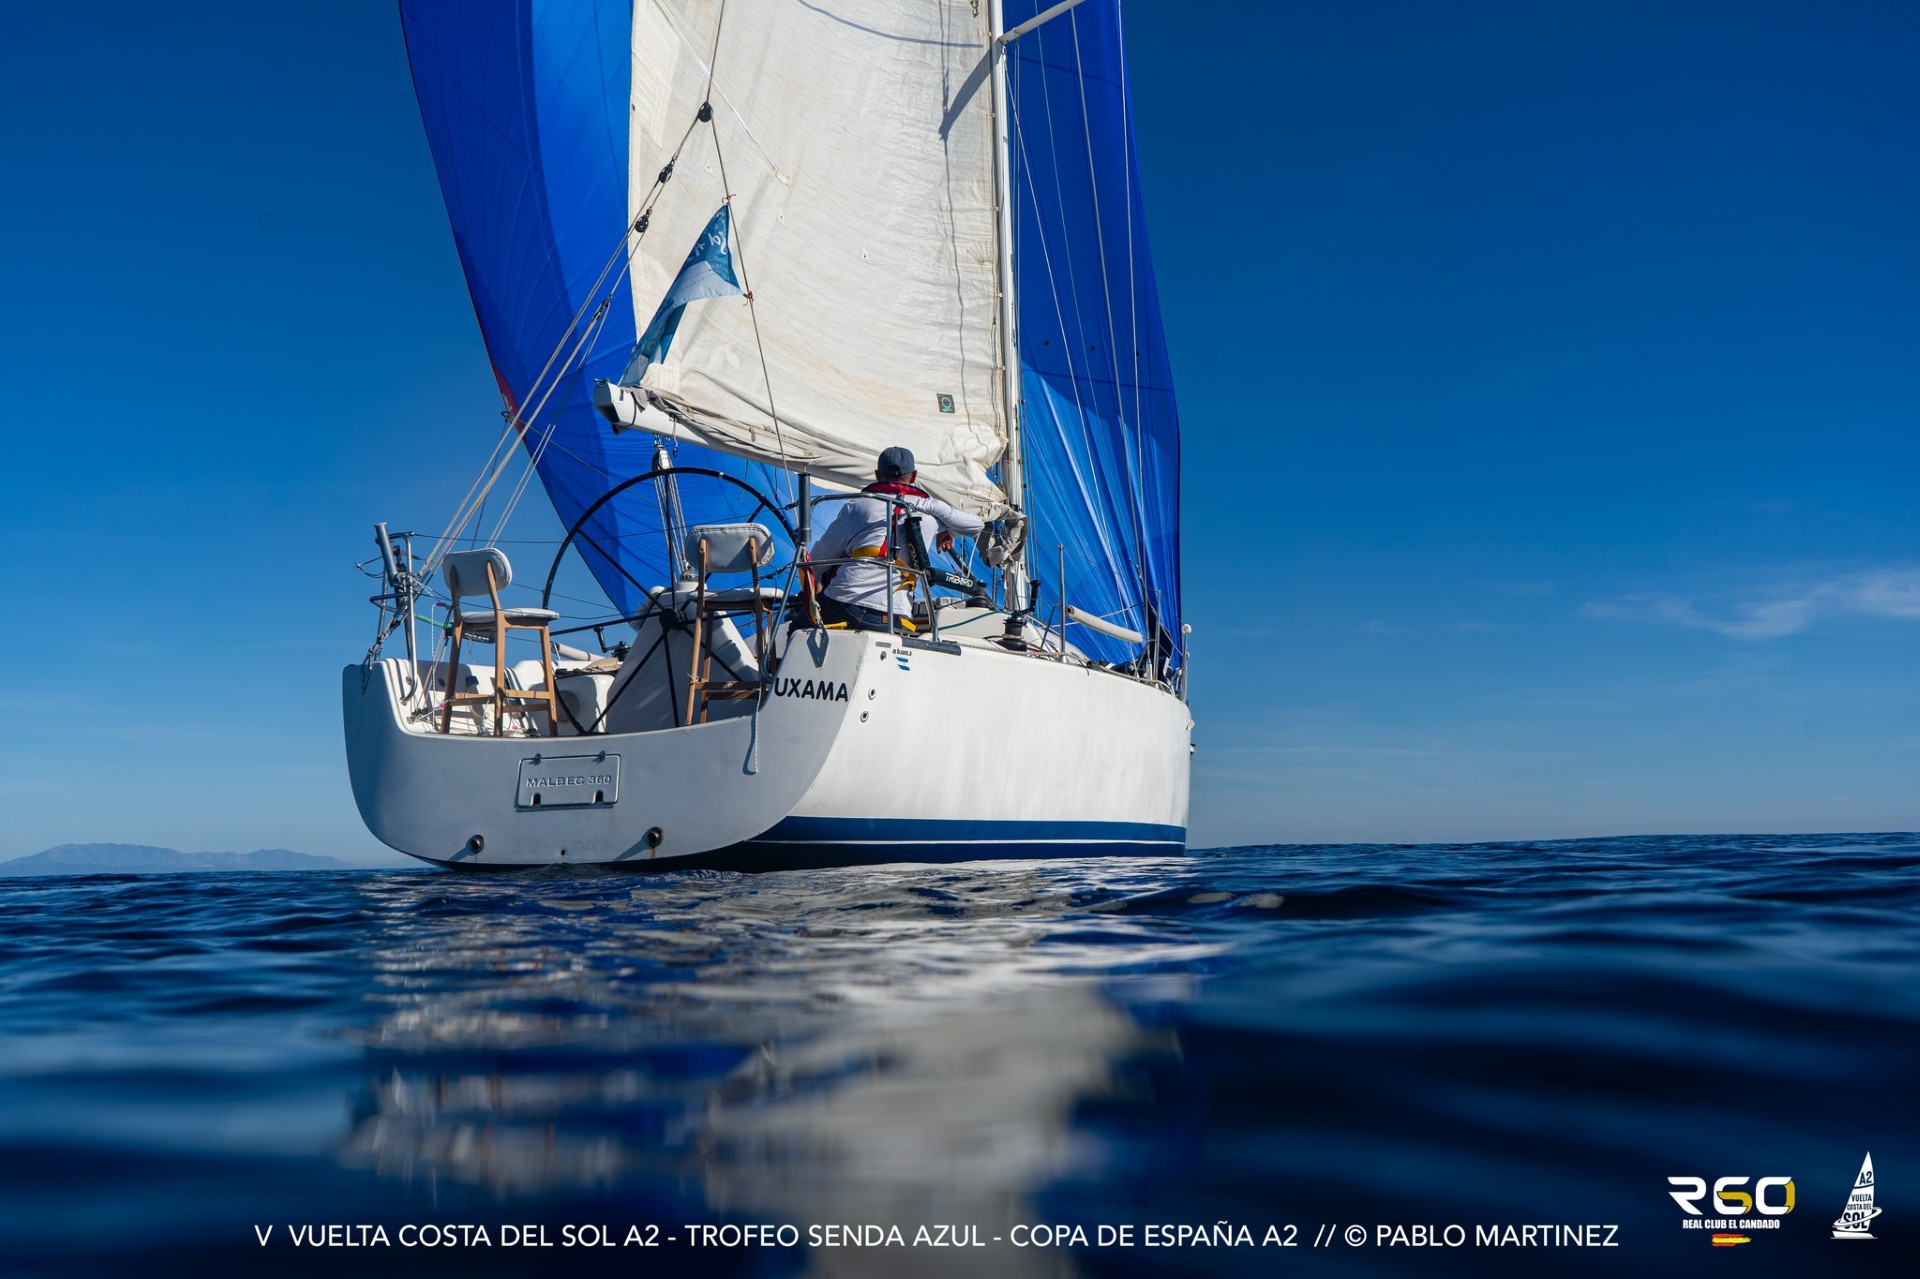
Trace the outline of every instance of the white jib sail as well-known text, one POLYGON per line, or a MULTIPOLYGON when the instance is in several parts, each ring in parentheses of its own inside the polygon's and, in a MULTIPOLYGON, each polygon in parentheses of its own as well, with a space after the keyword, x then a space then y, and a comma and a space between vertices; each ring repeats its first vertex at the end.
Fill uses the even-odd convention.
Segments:
POLYGON ((735 248, 755 301, 718 299, 688 307, 669 356, 646 370, 641 385, 650 400, 678 421, 682 438, 856 486, 870 479, 879 450, 898 443, 914 451, 924 486, 956 505, 990 519, 1006 512, 1006 495, 987 473, 1007 447, 999 370, 988 6, 967 0, 734 0, 723 9, 720 0, 639 0, 633 18, 630 198, 644 196, 704 100, 713 104, 714 124, 693 130, 631 268, 637 330, 647 325, 694 239, 725 197, 732 195, 735 248))

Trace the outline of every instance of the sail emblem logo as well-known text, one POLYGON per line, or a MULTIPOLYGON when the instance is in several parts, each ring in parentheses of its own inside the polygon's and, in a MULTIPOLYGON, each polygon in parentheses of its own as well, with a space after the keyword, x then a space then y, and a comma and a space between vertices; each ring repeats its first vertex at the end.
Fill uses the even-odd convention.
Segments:
POLYGON ((1833 1223, 1832 1239, 1874 1239, 1869 1229, 1873 1220, 1882 1210, 1875 1206, 1875 1177, 1870 1152, 1866 1156, 1841 1214, 1833 1223))
POLYGON ((1710 1192, 1707 1179, 1695 1176, 1669 1176, 1669 1195, 1687 1215, 1681 1222, 1682 1229, 1709 1231, 1713 1247, 1732 1247, 1752 1242, 1749 1231, 1780 1229, 1782 1219, 1793 1211, 1795 1204, 1795 1184, 1790 1176, 1769 1176, 1756 1179, 1746 1176, 1725 1176, 1713 1181, 1710 1192))

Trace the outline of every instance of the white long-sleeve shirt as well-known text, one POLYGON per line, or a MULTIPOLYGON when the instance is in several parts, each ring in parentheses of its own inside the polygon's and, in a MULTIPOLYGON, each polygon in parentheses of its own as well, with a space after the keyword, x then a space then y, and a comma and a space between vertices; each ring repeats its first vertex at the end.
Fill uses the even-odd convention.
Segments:
MULTIPOLYGON (((885 546, 890 506, 884 495, 856 497, 839 504, 840 509, 810 550, 813 561, 843 559, 860 550, 885 546)), ((883 611, 887 610, 887 559, 860 558, 839 567, 823 594, 831 599, 883 611)), ((896 499, 915 512, 928 553, 933 554, 935 533, 943 528, 959 536, 976 537, 985 529, 984 521, 937 498, 903 495, 896 499)), ((912 597, 901 588, 898 568, 893 571, 895 586, 892 612, 897 616, 911 616, 912 597)), ((906 547, 892 547, 895 559, 906 557, 906 547)))

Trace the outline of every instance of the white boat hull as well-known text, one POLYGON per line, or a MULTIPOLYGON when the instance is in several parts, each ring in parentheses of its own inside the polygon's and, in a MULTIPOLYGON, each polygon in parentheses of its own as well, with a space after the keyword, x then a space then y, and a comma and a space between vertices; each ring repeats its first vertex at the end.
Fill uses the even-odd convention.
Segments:
POLYGON ((759 714, 651 731, 556 737, 443 735, 407 701, 408 665, 394 658, 346 668, 343 679, 347 754, 356 802, 370 830, 389 847, 427 861, 473 869, 592 863, 775 869, 826 865, 1179 852, 1186 839, 1191 721, 1184 703, 1164 689, 1109 671, 1008 651, 978 640, 935 648, 876 633, 818 630, 794 636, 759 714))

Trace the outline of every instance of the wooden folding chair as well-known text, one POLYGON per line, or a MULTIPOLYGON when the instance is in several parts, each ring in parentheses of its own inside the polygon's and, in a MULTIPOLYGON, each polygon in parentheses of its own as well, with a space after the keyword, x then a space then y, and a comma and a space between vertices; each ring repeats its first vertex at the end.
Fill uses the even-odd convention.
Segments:
POLYGON ((550 624, 559 614, 540 608, 505 608, 498 593, 512 583, 512 570, 506 555, 495 547, 447 553, 442 563, 443 578, 454 603, 451 650, 447 667, 447 692, 440 731, 450 733, 455 706, 470 703, 492 704, 494 736, 503 736, 505 715, 511 703, 545 706, 549 736, 559 736, 558 704, 551 651, 550 624), (510 630, 525 630, 537 634, 544 680, 544 691, 508 689, 504 642, 510 630), (468 693, 455 690, 462 644, 469 640, 493 645, 496 654, 493 691, 468 693), (461 598, 486 595, 492 604, 491 611, 461 611, 461 598))
POLYGON ((701 524, 687 530, 685 546, 687 560, 697 573, 692 622, 692 653, 689 676, 688 723, 705 723, 709 701, 746 699, 759 696, 766 673, 767 637, 780 591, 763 591, 757 571, 770 563, 776 550, 772 534, 763 524, 701 524), (717 618, 749 614, 753 620, 754 679, 713 678, 714 647, 705 632, 717 618), (708 589, 709 575, 750 573, 751 588, 708 589))

